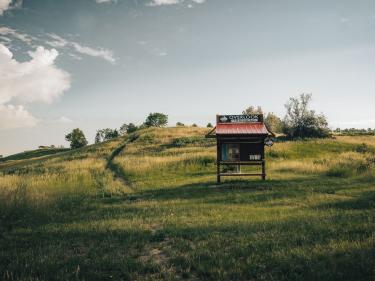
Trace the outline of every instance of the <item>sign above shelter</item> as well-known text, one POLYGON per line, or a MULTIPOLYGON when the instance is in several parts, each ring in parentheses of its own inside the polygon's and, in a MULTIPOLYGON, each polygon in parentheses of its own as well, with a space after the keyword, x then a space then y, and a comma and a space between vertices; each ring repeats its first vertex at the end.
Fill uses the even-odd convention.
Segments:
POLYGON ((256 123, 263 122, 263 115, 261 114, 253 114, 249 115, 218 115, 217 122, 220 123, 256 123))

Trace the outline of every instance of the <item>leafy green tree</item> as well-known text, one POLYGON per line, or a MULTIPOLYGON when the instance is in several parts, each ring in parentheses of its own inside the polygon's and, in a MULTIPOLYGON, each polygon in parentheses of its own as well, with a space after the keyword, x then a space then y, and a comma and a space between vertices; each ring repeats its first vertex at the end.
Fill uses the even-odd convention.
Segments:
POLYGON ((138 130, 138 128, 135 124, 131 123, 128 124, 127 133, 130 134, 138 130))
POLYGON ((100 143, 102 141, 101 134, 98 130, 95 136, 95 143, 100 143))
POLYGON ((127 134, 128 124, 124 123, 120 128, 119 130, 119 134, 121 135, 125 135, 127 134))
POLYGON ((120 135, 130 134, 134 132, 139 129, 135 124, 131 123, 127 124, 125 123, 120 127, 119 132, 120 135))
POLYGON ((246 115, 259 114, 263 114, 263 110, 262 110, 261 106, 256 106, 258 107, 253 106, 249 106, 249 107, 245 109, 242 113, 242 114, 246 115))
POLYGON ((287 112, 283 122, 283 131, 288 137, 293 138, 321 138, 330 136, 330 131, 328 127, 328 123, 326 117, 322 114, 316 114, 315 110, 310 110, 309 106, 312 99, 312 94, 302 94, 298 97, 294 97, 290 98, 286 105, 287 112))
POLYGON ((207 128, 212 128, 214 126, 210 123, 208 123, 207 126, 207 128))
POLYGON ((282 132, 282 120, 277 116, 273 113, 272 112, 268 113, 264 121, 268 129, 275 133, 279 133, 282 132))
POLYGON ((198 126, 195 122, 194 124, 193 122, 192 127, 198 127, 198 126))
POLYGON ((117 138, 119 135, 118 131, 116 130, 118 129, 113 129, 107 128, 106 130, 105 128, 104 135, 104 140, 109 140, 115 138, 117 138))
POLYGON ((162 113, 150 113, 146 119, 145 123, 145 126, 150 127, 164 127, 167 125, 168 121, 168 116, 162 113))
POLYGON ((95 138, 95 143, 97 143, 108 140, 118 137, 119 135, 118 131, 115 129, 106 128, 104 129, 98 130, 96 135, 95 138))
POLYGON ((182 124, 184 123, 178 122, 176 124, 177 127, 183 127, 186 125, 182 124))
POLYGON ((77 129, 72 130, 72 132, 66 135, 65 138, 66 140, 70 142, 70 146, 73 150, 74 149, 86 146, 88 143, 83 132, 79 128, 75 128, 77 129))

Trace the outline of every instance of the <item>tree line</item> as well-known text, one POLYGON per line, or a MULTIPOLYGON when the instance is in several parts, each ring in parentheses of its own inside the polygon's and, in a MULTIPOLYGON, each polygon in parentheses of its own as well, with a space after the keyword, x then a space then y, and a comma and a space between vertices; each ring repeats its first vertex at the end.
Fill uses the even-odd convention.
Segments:
MULTIPOLYGON (((319 114, 314 110, 310 108, 312 98, 312 94, 301 94, 299 97, 290 97, 285 105, 286 113, 282 119, 272 112, 265 114, 260 106, 249 106, 241 113, 246 115, 257 114, 263 114, 265 124, 270 131, 283 134, 286 138, 291 139, 316 138, 325 138, 330 136, 334 133, 347 134, 351 135, 358 134, 375 134, 375 130, 369 129, 368 130, 362 129, 337 129, 333 132, 329 129, 327 119, 325 115, 321 113, 319 114)), ((140 129, 151 127, 165 127, 168 123, 168 115, 156 112, 149 114, 143 124, 139 126, 132 123, 125 123, 118 129, 107 128, 98 130, 95 137, 95 143, 99 143, 105 141, 121 136, 132 133, 140 129)), ((88 144, 83 132, 78 127, 64 137, 69 142, 72 149, 82 147, 88 144)), ((182 127, 186 125, 178 121, 175 126, 182 127)), ((214 127, 210 122, 207 125, 208 128, 214 127)), ((192 127, 197 127, 197 124, 192 124, 192 127)))
MULTIPOLYGON (((168 123, 168 115, 161 113, 150 113, 147 117, 145 121, 142 125, 138 126, 132 123, 125 123, 118 129, 120 130, 108 128, 102 129, 97 130, 95 137, 95 143, 99 143, 105 141, 121 136, 132 133, 140 129, 151 127, 165 127, 168 123)), ((88 142, 82 130, 77 128, 65 136, 65 138, 70 144, 70 148, 74 149, 86 146, 88 142)))
POLYGON ((328 121, 324 114, 319 114, 314 110, 310 109, 310 105, 312 98, 312 94, 302 94, 298 97, 293 97, 289 99, 285 105, 286 113, 283 119, 271 112, 267 114, 265 114, 260 106, 257 107, 251 106, 245 109, 242 113, 245 114, 264 114, 265 116, 264 122, 269 130, 275 133, 283 133, 288 139, 311 138, 324 138, 331 135, 331 131, 328 126, 328 121))

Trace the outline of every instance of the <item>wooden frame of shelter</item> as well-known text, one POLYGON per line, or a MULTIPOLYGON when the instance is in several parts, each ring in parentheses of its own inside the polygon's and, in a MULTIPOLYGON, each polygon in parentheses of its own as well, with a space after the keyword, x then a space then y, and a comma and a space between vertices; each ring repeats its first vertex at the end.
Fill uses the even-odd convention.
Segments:
POLYGON ((216 126, 205 136, 208 138, 216 138, 217 142, 217 183, 221 183, 221 177, 226 176, 260 176, 264 181, 266 178, 266 165, 264 147, 266 142, 270 145, 272 145, 272 141, 268 138, 276 136, 265 126, 262 114, 255 114, 251 115, 216 115, 216 126), (262 166, 262 173, 241 173, 241 165, 254 166, 262 166), (221 172, 221 166, 236 166, 236 172, 221 172))

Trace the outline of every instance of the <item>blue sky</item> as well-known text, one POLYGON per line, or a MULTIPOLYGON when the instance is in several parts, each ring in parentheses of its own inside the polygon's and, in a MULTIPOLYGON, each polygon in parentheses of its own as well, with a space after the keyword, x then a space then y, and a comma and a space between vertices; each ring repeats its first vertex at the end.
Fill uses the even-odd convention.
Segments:
POLYGON ((202 125, 213 122, 217 113, 237 114, 249 105, 262 106, 265 111, 276 113, 282 117, 285 113, 284 105, 289 97, 305 93, 313 93, 313 107, 327 116, 331 127, 375 127, 375 116, 373 108, 375 100, 375 1, 370 1, 242 0, 61 0, 0 0, 0 154, 5 155, 42 145, 67 145, 63 136, 76 126, 82 128, 91 143, 97 129, 108 127, 115 128, 126 122, 141 123, 149 112, 163 112, 169 115, 171 126, 178 121, 188 124, 195 123, 202 125))

